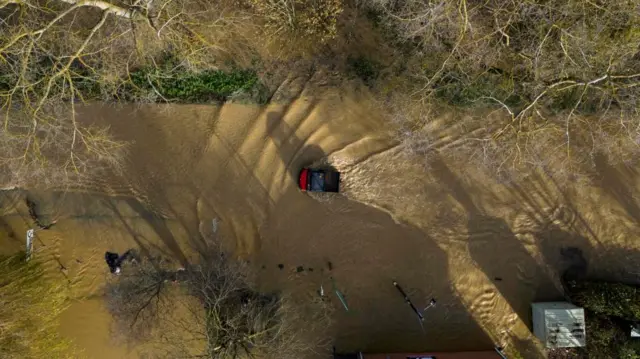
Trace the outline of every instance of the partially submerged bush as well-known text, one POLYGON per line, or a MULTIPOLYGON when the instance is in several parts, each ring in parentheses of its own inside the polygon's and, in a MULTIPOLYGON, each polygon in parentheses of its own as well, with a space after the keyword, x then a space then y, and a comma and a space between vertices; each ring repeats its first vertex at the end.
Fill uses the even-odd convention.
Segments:
POLYGON ((107 307, 114 317, 116 331, 137 344, 160 338, 163 343, 163 349, 171 358, 184 357, 222 358, 227 359, 253 357, 301 358, 320 348, 319 344, 324 344, 313 330, 325 326, 327 318, 322 310, 302 316, 299 307, 293 304, 290 299, 276 293, 260 293, 250 280, 247 266, 216 250, 212 249, 197 262, 177 270, 168 262, 157 258, 146 258, 122 269, 122 275, 107 284, 107 307), (306 332, 301 331, 303 325, 306 332))

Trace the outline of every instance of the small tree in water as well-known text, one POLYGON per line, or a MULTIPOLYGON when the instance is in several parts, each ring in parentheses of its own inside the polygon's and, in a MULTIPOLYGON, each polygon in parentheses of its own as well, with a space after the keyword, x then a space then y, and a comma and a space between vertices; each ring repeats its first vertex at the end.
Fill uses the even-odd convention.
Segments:
POLYGON ((123 270, 123 274, 107 285, 108 308, 114 317, 118 332, 125 335, 127 339, 139 342, 160 342, 160 347, 167 357, 239 358, 255 357, 301 358, 322 347, 323 342, 310 327, 326 327, 328 317, 324 311, 310 311, 304 319, 290 298, 274 294, 264 294, 257 291, 251 283, 246 266, 215 249, 202 257, 199 263, 177 271, 169 269, 169 262, 158 259, 147 259, 123 270), (306 326, 303 331, 300 325, 306 326))

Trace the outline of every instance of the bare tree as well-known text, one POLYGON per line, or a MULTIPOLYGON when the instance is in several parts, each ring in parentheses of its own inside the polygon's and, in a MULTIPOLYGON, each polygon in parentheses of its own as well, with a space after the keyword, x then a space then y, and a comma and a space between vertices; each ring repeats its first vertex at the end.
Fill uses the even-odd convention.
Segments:
POLYGON ((162 342, 161 349, 169 357, 240 358, 260 357, 301 358, 313 351, 322 349, 321 333, 313 330, 327 325, 327 318, 322 301, 316 304, 321 307, 307 313, 303 319, 299 308, 288 298, 277 294, 264 294, 257 291, 249 279, 249 274, 245 265, 218 251, 213 251, 202 257, 198 263, 179 270, 170 270, 167 262, 155 259, 144 260, 123 270, 124 274, 110 282, 107 289, 108 308, 113 315, 117 331, 131 340, 162 342))
POLYGON ((640 95, 640 66, 638 62, 640 35, 636 29, 640 26, 639 3, 635 1, 622 2, 611 0, 588 2, 569 0, 555 0, 546 2, 501 0, 479 1, 361 0, 360 5, 378 10, 386 30, 396 35, 396 42, 415 47, 406 60, 407 90, 397 89, 413 99, 414 106, 437 107, 444 104, 466 109, 484 109, 467 127, 486 129, 465 135, 459 149, 469 154, 492 170, 519 172, 533 168, 554 172, 558 176, 569 178, 592 166, 594 155, 601 153, 615 162, 630 162, 640 154, 638 104, 637 99, 640 95), (495 109, 502 111, 502 116, 490 116, 495 109))
POLYGON ((5 1, 0 4, 0 70, 3 74, 0 84, 0 100, 3 126, 0 138, 3 153, 0 162, 5 175, 1 183, 6 186, 42 184, 47 185, 66 181, 95 167, 117 163, 122 145, 110 139, 104 129, 81 126, 76 120, 75 103, 82 99, 79 70, 87 68, 82 59, 99 50, 96 42, 101 30, 112 16, 130 18, 132 14, 126 13, 125 9, 102 2, 75 1, 52 3, 5 1), (90 12, 87 8, 95 8, 101 12, 90 12))
POLYGON ((166 100, 154 87, 150 78, 143 79, 152 85, 141 90, 130 77, 134 70, 147 67, 157 68, 162 57, 168 54, 180 60, 179 65, 190 70, 217 68, 213 59, 220 58, 229 51, 221 46, 221 28, 233 33, 243 15, 242 11, 233 12, 222 2, 209 3, 196 0, 129 0, 113 2, 94 0, 56 0, 47 2, 36 0, 0 0, 0 170, 0 187, 64 184, 103 169, 111 169, 120 162, 126 145, 110 137, 108 128, 96 126, 90 119, 78 119, 76 105, 89 101, 135 101, 166 100))

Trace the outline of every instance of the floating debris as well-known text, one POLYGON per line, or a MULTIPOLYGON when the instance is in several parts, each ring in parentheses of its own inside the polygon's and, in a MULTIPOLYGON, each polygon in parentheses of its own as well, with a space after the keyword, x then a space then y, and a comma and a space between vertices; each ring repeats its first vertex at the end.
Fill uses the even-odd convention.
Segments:
POLYGON ((296 272, 299 273, 304 271, 304 267, 303 266, 299 266, 296 268, 296 272))
POLYGON ((435 306, 437 302, 436 302, 435 298, 432 298, 430 301, 429 305, 423 309, 423 313, 430 308, 435 306))
POLYGON ((325 298, 325 294, 324 289, 322 283, 320 286, 320 290, 319 288, 318 293, 322 300, 326 299, 325 298))
POLYGON ((284 268, 284 264, 278 264, 278 268, 281 270, 285 269, 284 268))
POLYGON ((212 233, 215 234, 217 233, 218 227, 218 218, 213 218, 212 221, 212 233))
POLYGON ((346 311, 349 311, 349 308, 347 304, 346 299, 340 290, 337 289, 334 278, 332 277, 331 276, 332 285, 335 292, 346 311))

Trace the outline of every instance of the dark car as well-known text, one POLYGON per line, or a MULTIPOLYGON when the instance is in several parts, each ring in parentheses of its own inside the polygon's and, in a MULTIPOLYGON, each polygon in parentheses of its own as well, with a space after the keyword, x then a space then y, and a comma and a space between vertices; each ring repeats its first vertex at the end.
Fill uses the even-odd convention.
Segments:
POLYGON ((330 170, 320 169, 303 168, 300 173, 299 180, 299 187, 302 191, 317 192, 339 192, 340 174, 339 172, 330 170))

